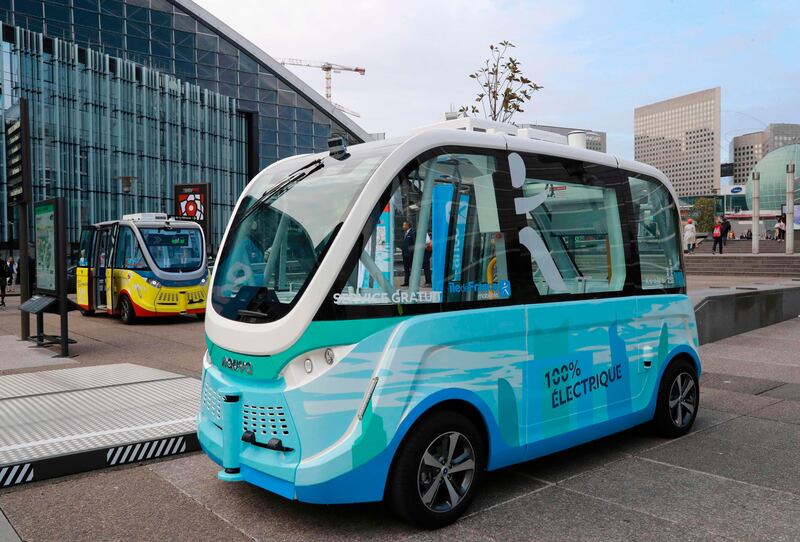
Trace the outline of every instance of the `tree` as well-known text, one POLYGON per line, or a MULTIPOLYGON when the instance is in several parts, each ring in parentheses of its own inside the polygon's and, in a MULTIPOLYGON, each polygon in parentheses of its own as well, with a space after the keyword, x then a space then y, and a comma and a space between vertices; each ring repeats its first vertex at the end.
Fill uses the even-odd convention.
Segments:
POLYGON ((715 222, 715 201, 713 198, 705 197, 701 197, 694 200, 693 207, 697 222, 696 227, 697 232, 711 232, 715 222))
POLYGON ((463 114, 478 114, 482 111, 484 118, 501 122, 509 122, 516 113, 524 112, 523 105, 532 99, 534 93, 544 88, 523 75, 520 69, 521 63, 516 59, 506 55, 509 49, 516 46, 508 41, 503 41, 496 45, 492 43, 489 47, 490 51, 490 57, 484 61, 484 65, 468 76, 479 84, 480 90, 475 99, 476 105, 462 106, 458 111, 463 114))

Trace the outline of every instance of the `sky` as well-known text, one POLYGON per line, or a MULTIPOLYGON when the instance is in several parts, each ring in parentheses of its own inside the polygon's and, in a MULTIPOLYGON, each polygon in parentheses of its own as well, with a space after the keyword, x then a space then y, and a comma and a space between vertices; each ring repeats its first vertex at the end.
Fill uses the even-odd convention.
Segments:
MULTIPOLYGON (((194 0, 274 58, 298 58, 367 68, 364 77, 348 71, 333 75, 333 101, 361 114, 354 120, 368 132, 385 132, 388 137, 399 136, 416 127, 440 121, 444 112, 472 102, 479 88, 468 76, 487 59, 489 44, 507 40, 515 44, 512 55, 519 61, 524 74, 543 88, 513 121, 586 128, 608 133, 608 152, 633 159, 633 108, 702 89, 720 86, 722 98, 721 160, 728 161, 729 143, 734 136, 764 129, 768 123, 800 123, 800 11, 796 1, 616 1, 530 0, 504 1, 474 0, 323 0, 194 0)), ((318 68, 288 67, 321 94, 324 88, 323 73, 318 68)))

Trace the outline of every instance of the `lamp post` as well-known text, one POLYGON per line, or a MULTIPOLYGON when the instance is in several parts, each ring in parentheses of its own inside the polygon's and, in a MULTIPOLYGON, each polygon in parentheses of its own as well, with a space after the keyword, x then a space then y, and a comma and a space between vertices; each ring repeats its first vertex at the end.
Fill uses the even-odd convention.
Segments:
POLYGON ((753 206, 752 213, 753 218, 752 221, 752 254, 759 254, 760 228, 760 172, 754 171, 752 173, 752 202, 753 206))
POLYGON ((131 193, 132 185, 133 181, 140 178, 136 176, 131 176, 119 176, 114 178, 122 182, 122 214, 125 215, 126 213, 126 200, 128 199, 128 195, 131 193))
POLYGON ((786 203, 787 207, 785 223, 785 254, 794 254, 794 180, 795 164, 786 164, 786 171, 787 175, 786 180, 786 203))

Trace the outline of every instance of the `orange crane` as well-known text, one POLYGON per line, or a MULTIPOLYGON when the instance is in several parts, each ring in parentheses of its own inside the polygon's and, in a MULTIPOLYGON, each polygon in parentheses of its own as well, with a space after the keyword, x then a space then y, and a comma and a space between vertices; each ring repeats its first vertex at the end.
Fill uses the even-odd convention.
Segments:
MULTIPOLYGON (((326 62, 321 62, 298 59, 290 58, 279 59, 279 62, 284 65, 319 68, 325 73, 325 98, 332 103, 332 73, 340 73, 343 71, 349 71, 357 73, 360 75, 365 75, 365 68, 357 67, 352 67, 326 62)), ((360 116, 356 113, 348 110, 344 107, 334 103, 337 108, 347 113, 356 116, 360 116)))

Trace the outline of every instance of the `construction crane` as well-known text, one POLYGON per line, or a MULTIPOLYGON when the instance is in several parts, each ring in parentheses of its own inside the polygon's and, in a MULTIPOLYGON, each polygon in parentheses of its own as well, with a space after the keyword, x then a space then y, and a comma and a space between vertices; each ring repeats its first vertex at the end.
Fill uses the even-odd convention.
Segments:
POLYGON ((340 73, 343 71, 349 71, 357 73, 360 75, 365 75, 365 68, 357 67, 352 67, 326 62, 321 62, 298 59, 290 58, 279 59, 280 64, 306 67, 319 68, 324 72, 325 78, 325 98, 330 102, 338 109, 353 116, 360 116, 359 114, 340 105, 332 102, 332 73, 340 73))

